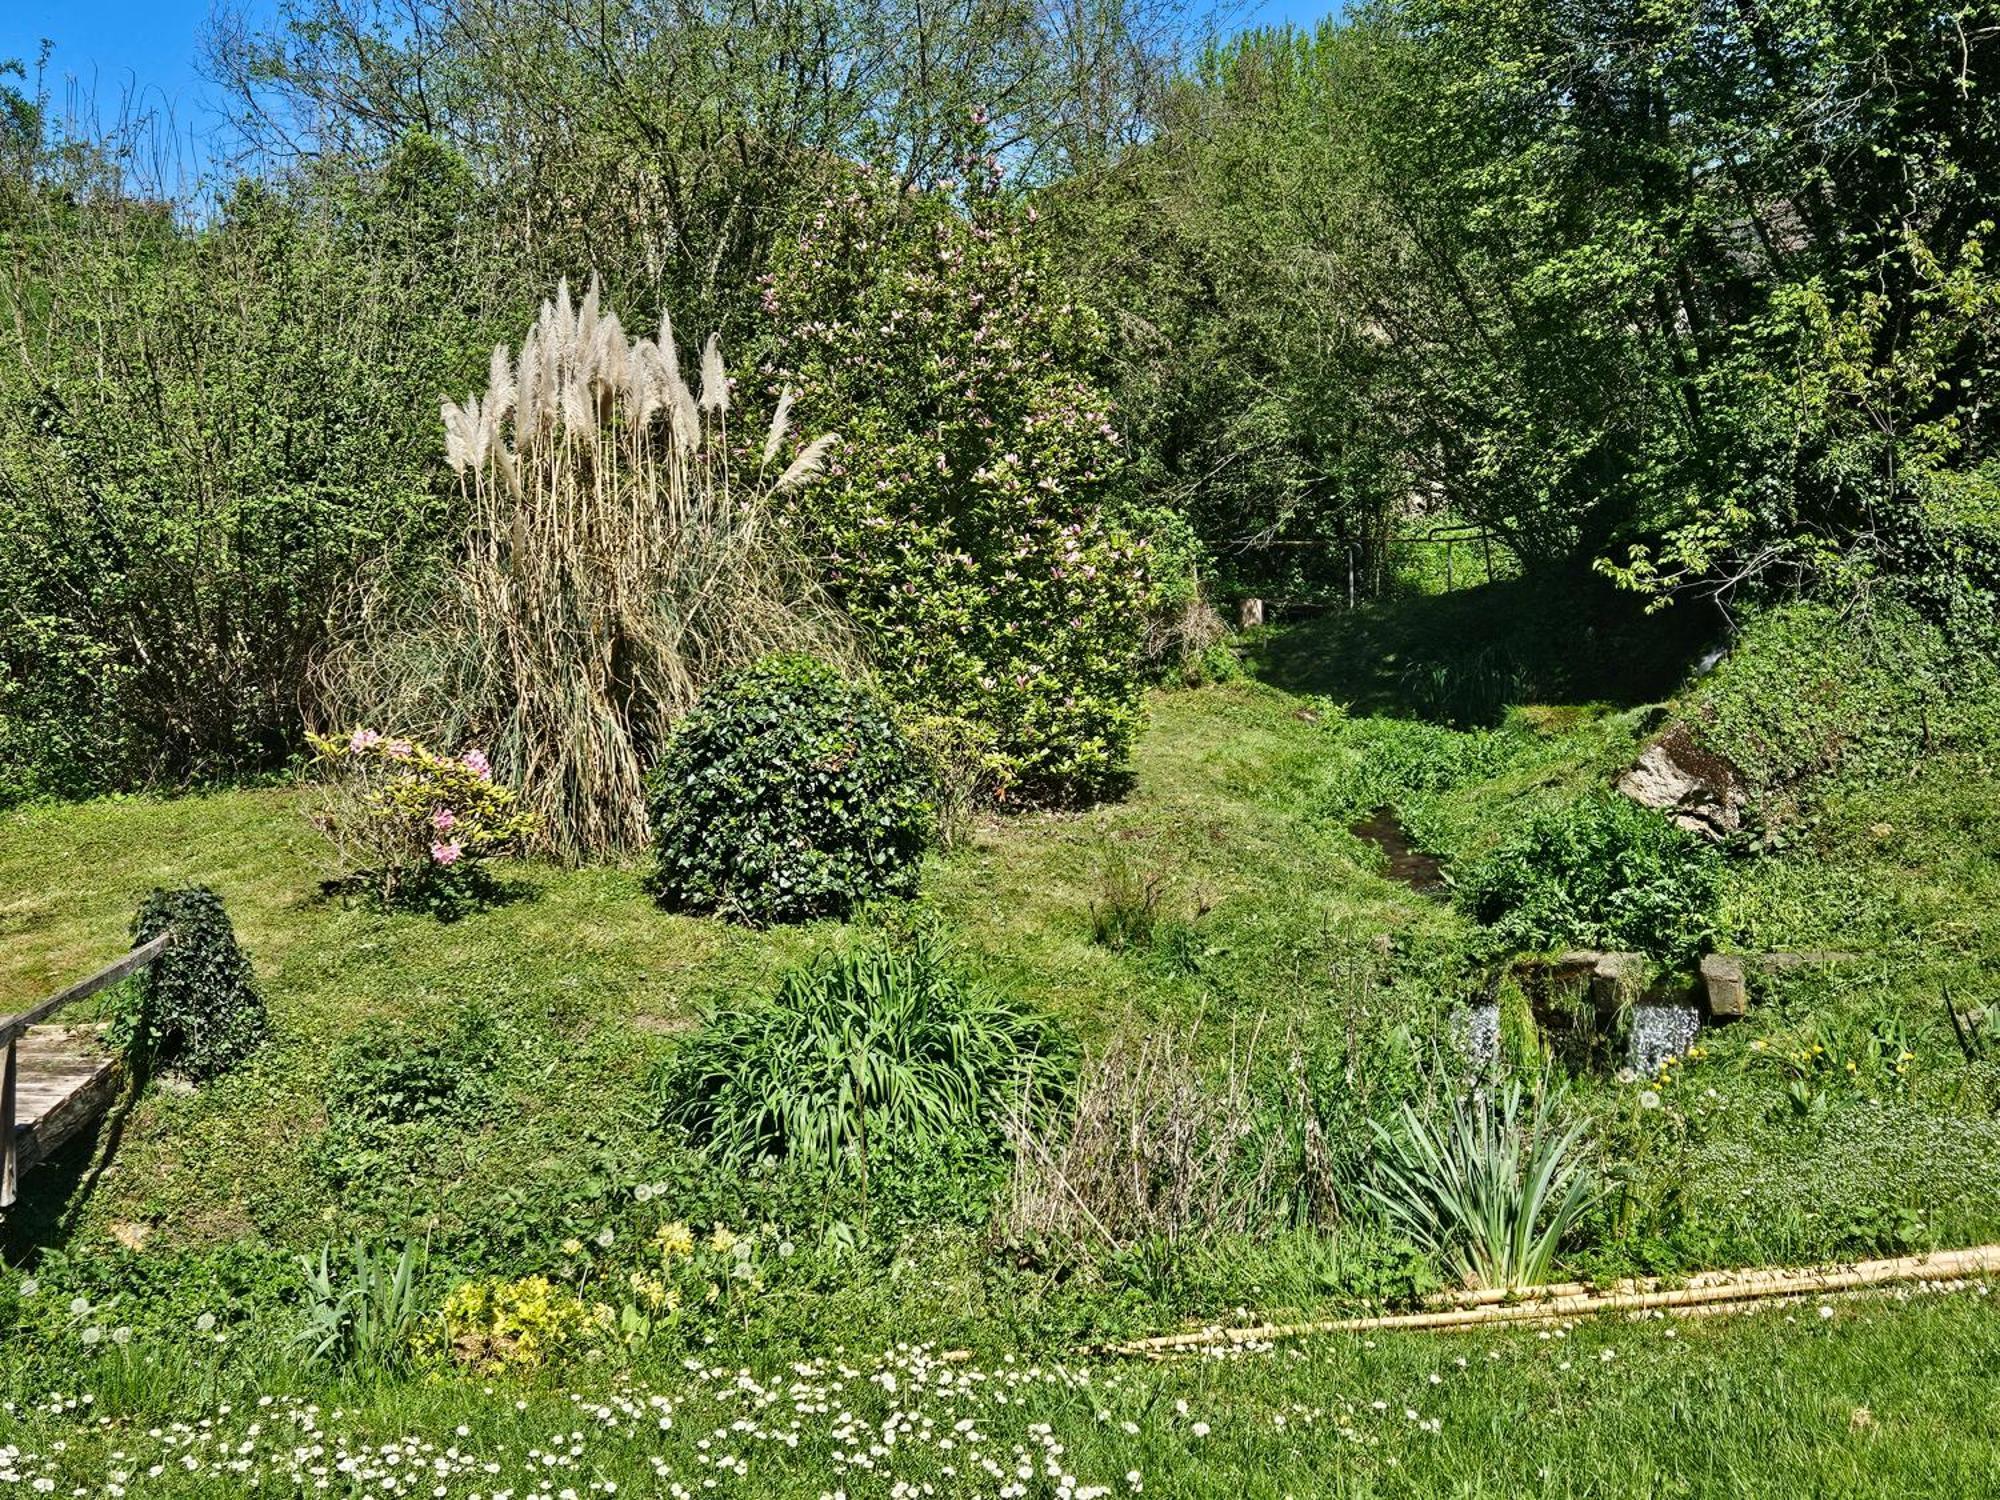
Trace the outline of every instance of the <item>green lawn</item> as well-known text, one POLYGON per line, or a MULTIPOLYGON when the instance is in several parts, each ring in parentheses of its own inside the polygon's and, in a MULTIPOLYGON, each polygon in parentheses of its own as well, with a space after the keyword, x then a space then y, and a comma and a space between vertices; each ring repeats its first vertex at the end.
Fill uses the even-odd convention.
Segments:
POLYGON ((559 1382, 459 1379, 300 1386, 294 1379, 212 1385, 195 1356, 160 1370, 134 1350, 63 1371, 45 1370, 0 1417, 0 1482, 51 1480, 57 1493, 159 1495, 331 1492, 557 1500, 562 1494, 819 1496, 1144 1494, 1175 1497, 1675 1497, 1953 1500, 1992 1493, 2000 1460, 2000 1317, 1987 1297, 1966 1292, 1909 1301, 1797 1305, 1744 1315, 1470 1335, 1345 1336, 1228 1357, 1154 1365, 983 1353, 955 1363, 936 1350, 857 1348, 795 1361, 704 1356, 610 1374, 584 1367, 559 1382))
MULTIPOLYGON (((1364 717, 1458 685, 1406 669, 1477 620, 1455 599, 1446 618, 1404 605, 1271 635, 1252 646, 1259 679, 1153 694, 1130 798, 1106 807, 987 819, 964 846, 929 859, 920 900, 839 923, 761 932, 662 912, 637 869, 512 868, 504 901, 456 922, 376 914, 320 893, 333 871, 300 786, 41 807, 0 815, 0 1010, 30 1001, 120 952, 133 910, 153 885, 200 881, 221 891, 268 995, 275 1036, 240 1072, 195 1090, 158 1079, 102 1132, 39 1172, 1 1230, 0 1321, 0 1459, 69 1490, 127 1471, 136 1494, 292 1485, 290 1450, 344 1444, 369 1473, 405 1438, 447 1457, 443 1494, 532 1495, 528 1449, 563 1455, 552 1489, 800 1494, 890 1494, 899 1478, 951 1493, 997 1493, 1025 1460, 1029 1495, 1093 1485, 1186 1495, 1968 1494, 1991 1487, 1999 1324, 1982 1294, 1567 1331, 1346 1339, 1163 1366, 1077 1363, 1076 1348, 1102 1335, 1351 1305, 1389 1291, 1366 1225, 1325 1232, 1225 1236, 1119 1249, 1013 1244, 989 1228, 991 1179, 932 1162, 886 1171, 868 1243, 776 1266, 755 1301, 666 1341, 521 1378, 432 1372, 350 1387, 287 1361, 302 1255, 325 1245, 428 1243, 433 1295, 469 1276, 584 1276, 668 1219, 766 1215, 769 1243, 847 1223, 851 1198, 784 1180, 734 1195, 655 1127, 649 1080, 711 1002, 770 993, 782 971, 828 947, 938 926, 970 969, 1061 1019, 1091 1052, 1119 1038, 1188 1034, 1194 1067, 1253 1050, 1274 1120, 1300 1077, 1358 1122, 1448 1052, 1452 1010, 1476 981, 1474 927, 1454 908, 1396 885, 1346 825, 1406 726, 1364 717), (389 1132, 360 1128, 331 1104, 356 1059, 465 1045, 476 1060, 465 1110, 389 1132), (1160 890, 1156 937, 1122 953, 1093 940, 1092 911, 1118 867, 1160 890), (976 1389, 910 1391, 909 1355, 881 1351, 920 1341, 975 1349, 976 1389), (974 1412, 998 1479, 933 1439, 974 1412), (670 1430, 617 1413, 656 1394, 684 1413, 670 1430), (791 1379, 829 1394, 787 1439, 791 1379), (888 1451, 871 1472, 834 1463, 872 1440, 888 1451), (748 1476, 718 1476, 724 1449, 745 1457, 748 1476)), ((1856 959, 1760 978, 1748 1021, 1704 1034, 1704 1056, 1648 1091, 1586 1069, 1571 1096, 1604 1150, 1614 1189, 1567 1265, 1586 1276, 1873 1253, 2000 1238, 2000 1059, 1964 1059, 1942 1017, 1941 988, 1976 996, 2000 947, 2000 791, 1975 758, 1943 756, 1914 777, 1834 784, 1788 848, 1729 861, 1720 916, 1726 945, 1846 948, 1856 959), (1846 1071, 1842 1058, 1883 1056, 1884 1037, 1915 1059, 1904 1071, 1846 1071), (1804 1079, 1783 1057, 1822 1043, 1826 1063, 1804 1079)), ((1451 739, 1487 770, 1401 800, 1430 847, 1463 862, 1543 808, 1609 782, 1666 710, 1582 693, 1451 739)))

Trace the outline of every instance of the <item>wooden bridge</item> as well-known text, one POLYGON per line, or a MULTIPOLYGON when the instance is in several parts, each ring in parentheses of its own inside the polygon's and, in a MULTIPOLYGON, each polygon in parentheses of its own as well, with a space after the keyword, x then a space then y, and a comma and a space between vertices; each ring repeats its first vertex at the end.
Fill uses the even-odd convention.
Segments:
POLYGON ((99 1027, 52 1024, 53 1018, 68 1005, 98 993, 155 961, 170 946, 171 932, 157 936, 86 979, 17 1014, 0 1020, 0 1141, 0 1209, 15 1203, 20 1175, 48 1157, 79 1132, 89 1127, 115 1100, 123 1077, 122 1059, 104 1045, 99 1027))

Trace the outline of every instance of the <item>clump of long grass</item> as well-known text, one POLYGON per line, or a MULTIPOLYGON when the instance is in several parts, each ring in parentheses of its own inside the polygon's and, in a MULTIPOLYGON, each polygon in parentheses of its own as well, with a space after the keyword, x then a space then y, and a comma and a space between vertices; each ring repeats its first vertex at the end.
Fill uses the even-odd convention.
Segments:
POLYGON ((564 282, 544 305, 515 358, 504 345, 493 351, 486 391, 442 406, 446 455, 462 487, 469 519, 462 555, 439 577, 414 590, 404 581, 379 586, 358 605, 353 630, 319 675, 327 709, 448 744, 478 739, 539 821, 543 851, 571 860, 632 852, 650 837, 642 770, 674 721, 716 676, 776 650, 846 656, 850 637, 767 505, 771 497, 806 484, 821 471, 836 435, 794 443, 786 392, 756 446, 731 447, 732 392, 718 338, 710 336, 699 355, 698 389, 685 379, 670 318, 652 336, 630 337, 593 287, 578 304, 564 282))
POLYGON ((740 1166, 762 1159, 788 1159, 866 1174, 869 1152, 933 1146, 959 1130, 998 1130, 1003 1119, 1023 1111, 1036 1086, 1060 1088, 1069 1070, 1067 1046, 1049 1019, 963 978, 936 939, 922 934, 906 948, 874 947, 833 955, 787 975, 772 1003, 725 1006, 664 1068, 656 1084, 663 1122, 684 1128, 712 1157, 740 1166))
POLYGON ((1560 1122, 1558 1097, 1548 1087, 1536 1091, 1531 1101, 1517 1080, 1496 1091, 1474 1093, 1456 1104, 1441 1120, 1406 1105, 1395 1128, 1374 1124, 1380 1154, 1374 1181, 1361 1189, 1412 1242, 1433 1253, 1470 1287, 1520 1287, 1548 1282, 1557 1249, 1599 1197, 1600 1187, 1587 1158, 1582 1126, 1560 1122))

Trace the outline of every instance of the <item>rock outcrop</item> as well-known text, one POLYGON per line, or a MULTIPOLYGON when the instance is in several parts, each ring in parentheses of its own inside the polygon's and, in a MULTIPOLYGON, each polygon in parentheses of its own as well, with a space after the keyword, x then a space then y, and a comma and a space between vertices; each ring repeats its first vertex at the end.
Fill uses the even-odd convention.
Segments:
POLYGON ((1660 810, 1680 827, 1718 841, 1741 830, 1748 799, 1741 775, 1727 760, 1696 745, 1683 724, 1675 724, 1644 749, 1633 768, 1616 783, 1620 792, 1643 805, 1660 810))

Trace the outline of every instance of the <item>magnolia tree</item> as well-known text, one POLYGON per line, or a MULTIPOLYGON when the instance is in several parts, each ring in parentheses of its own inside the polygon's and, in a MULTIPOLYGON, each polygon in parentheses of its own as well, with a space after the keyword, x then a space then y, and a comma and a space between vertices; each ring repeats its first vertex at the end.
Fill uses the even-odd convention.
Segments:
POLYGON ((787 511, 831 589, 867 634, 886 684, 913 708, 980 726, 993 743, 1004 794, 1051 799, 1096 795, 1121 781, 1140 712, 1137 659, 1147 583, 1146 550, 1108 515, 1124 464, 1108 398, 1092 377, 1104 350, 1096 316, 1066 299, 1045 266, 1035 219, 983 203, 973 218, 937 195, 903 194, 879 174, 858 173, 844 194, 824 200, 765 280, 762 306, 772 332, 764 375, 774 389, 797 387, 799 410, 812 425, 838 423, 843 438, 829 451, 826 479, 787 511))

